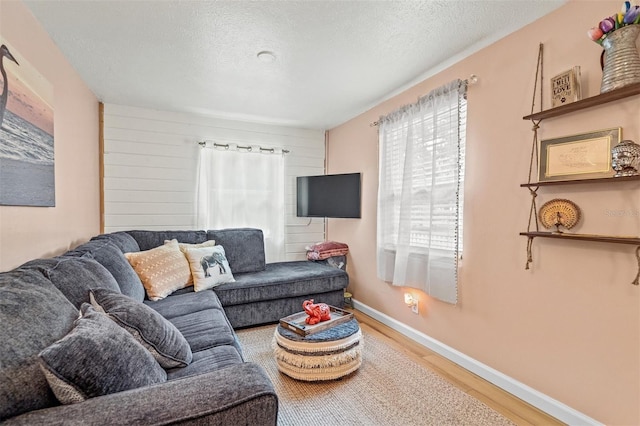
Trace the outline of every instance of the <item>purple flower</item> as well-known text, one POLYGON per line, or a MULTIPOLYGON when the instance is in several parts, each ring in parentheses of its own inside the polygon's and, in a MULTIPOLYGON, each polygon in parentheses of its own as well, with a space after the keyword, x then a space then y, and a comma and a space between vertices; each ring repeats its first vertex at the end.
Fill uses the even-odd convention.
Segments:
POLYGON ((634 23, 640 14, 640 6, 633 6, 635 7, 629 9, 625 15, 623 20, 624 24, 630 24, 634 23))
POLYGON ((607 33, 611 31, 615 28, 615 20, 611 17, 607 17, 609 18, 606 18, 600 22, 599 27, 603 32, 603 33, 607 33))

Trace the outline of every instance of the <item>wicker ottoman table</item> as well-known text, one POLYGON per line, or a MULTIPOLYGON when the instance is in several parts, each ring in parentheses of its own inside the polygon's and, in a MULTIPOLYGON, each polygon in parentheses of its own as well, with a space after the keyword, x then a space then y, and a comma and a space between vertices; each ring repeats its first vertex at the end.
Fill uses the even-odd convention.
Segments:
POLYGON ((272 344, 279 371, 292 378, 305 381, 316 381, 338 379, 355 371, 361 366, 363 345, 361 329, 355 318, 346 322, 308 336, 302 336, 279 325, 276 328, 272 344))

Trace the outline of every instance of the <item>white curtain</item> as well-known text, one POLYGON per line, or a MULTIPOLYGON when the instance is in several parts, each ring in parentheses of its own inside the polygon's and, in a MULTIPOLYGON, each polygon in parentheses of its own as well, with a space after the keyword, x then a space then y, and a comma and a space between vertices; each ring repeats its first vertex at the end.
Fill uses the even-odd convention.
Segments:
POLYGON ((220 229, 238 227, 260 228, 264 232, 266 262, 272 262, 285 260, 284 239, 284 220, 285 216, 284 195, 284 154, 265 152, 254 146, 250 152, 245 149, 236 149, 232 144, 229 149, 210 148, 206 147, 200 150, 197 193, 197 224, 200 229, 220 229))
POLYGON ((466 118, 466 82, 457 80, 431 92, 417 102, 380 119, 379 134, 379 170, 377 248, 377 273, 379 278, 394 285, 418 288, 437 298, 450 303, 457 303, 457 272, 461 243, 464 166, 464 138, 466 118))

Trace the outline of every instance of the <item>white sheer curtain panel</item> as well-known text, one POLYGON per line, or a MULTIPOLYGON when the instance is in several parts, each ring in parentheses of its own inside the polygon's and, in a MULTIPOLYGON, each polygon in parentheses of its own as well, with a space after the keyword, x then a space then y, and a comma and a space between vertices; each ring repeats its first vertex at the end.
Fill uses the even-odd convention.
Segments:
POLYGON ((451 303, 457 303, 457 269, 462 240, 462 217, 464 166, 464 151, 466 119, 466 82, 457 80, 431 92, 415 104, 406 106, 379 120, 379 175, 377 241, 377 273, 379 278, 398 286, 405 286, 417 288, 441 300, 451 303))
POLYGON ((238 227, 260 228, 264 232, 266 262, 281 261, 285 259, 284 240, 284 223, 285 217, 284 194, 284 153, 264 153, 258 148, 248 152, 244 150, 211 148, 205 147, 200 150, 197 192, 197 224, 200 229, 220 229, 238 227))

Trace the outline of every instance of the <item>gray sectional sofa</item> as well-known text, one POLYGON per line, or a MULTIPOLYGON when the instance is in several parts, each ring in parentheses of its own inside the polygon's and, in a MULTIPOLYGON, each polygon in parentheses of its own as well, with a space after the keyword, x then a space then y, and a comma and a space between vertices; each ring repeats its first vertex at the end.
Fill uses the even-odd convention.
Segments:
MULTIPOLYGON (((301 310, 302 301, 309 298, 342 307, 344 290, 349 282, 345 271, 320 263, 304 261, 265 263, 262 231, 254 229, 227 229, 204 231, 130 231, 99 235, 63 255, 48 259, 35 259, 13 270, 0 273, 0 421, 9 424, 228 424, 274 425, 277 421, 278 400, 272 384, 260 366, 245 361, 234 328, 274 322, 282 317, 301 310), (124 350, 110 350, 110 339, 97 344, 98 355, 119 368, 106 368, 110 381, 106 388, 124 386, 112 377, 114 371, 130 371, 129 376, 139 374, 142 385, 126 383, 127 389, 96 396, 93 387, 84 393, 74 388, 76 377, 69 383, 65 374, 85 375, 91 369, 84 366, 73 369, 75 360, 95 342, 85 343, 85 336, 104 337, 106 327, 119 334, 126 326, 128 311, 124 313, 124 328, 113 327, 113 322, 100 323, 105 315, 95 312, 95 295, 101 294, 126 303, 167 324, 156 331, 163 339, 179 337, 187 347, 181 365, 162 368, 152 359, 158 355, 174 357, 163 352, 163 347, 145 344, 147 330, 137 330, 133 324, 120 338, 125 340, 138 333, 138 340, 153 354, 127 359, 124 350), (235 281, 197 293, 190 287, 179 290, 164 299, 153 301, 147 299, 140 279, 124 257, 124 253, 148 250, 161 245, 170 238, 185 243, 200 243, 212 239, 224 247, 235 281), (85 397, 85 401, 60 405, 60 395, 75 397, 75 392, 85 397), (52 377, 62 385, 53 391, 48 381, 52 377), (73 355, 64 357, 65 343, 73 355), (55 361, 61 365, 60 370, 50 367, 55 361), (71 369, 71 373, 59 373, 63 369, 71 369)), ((123 382, 131 382, 133 377, 124 377, 123 382)))

